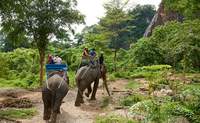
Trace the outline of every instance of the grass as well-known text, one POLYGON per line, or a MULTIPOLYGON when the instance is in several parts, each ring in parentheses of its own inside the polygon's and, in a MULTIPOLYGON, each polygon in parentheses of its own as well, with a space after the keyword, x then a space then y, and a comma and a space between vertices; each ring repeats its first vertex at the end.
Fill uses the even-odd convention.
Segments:
POLYGON ((110 102, 110 97, 103 97, 103 99, 100 106, 102 108, 104 108, 108 106, 110 102))
POLYGON ((12 75, 12 71, 10 74, 8 74, 9 77, 4 78, 0 78, 0 87, 5 88, 13 88, 13 87, 15 88, 16 87, 28 89, 41 87, 40 86, 39 79, 39 75, 40 74, 36 75, 32 73, 29 73, 28 75, 28 73, 16 75, 17 70, 15 73, 14 71, 12 75), (23 78, 22 76, 23 74, 23 78))
POLYGON ((181 90, 192 89, 197 89, 195 90, 200 89, 200 83, 193 83, 191 84, 185 84, 184 87, 181 88, 181 90))
POLYGON ((133 80, 134 81, 129 81, 127 85, 126 86, 127 89, 136 89, 142 86, 141 85, 141 84, 133 80))
POLYGON ((23 109, 15 109, 12 108, 8 109, 0 110, 0 117, 12 119, 25 119, 30 118, 37 114, 37 110, 35 108, 23 109))
POLYGON ((138 122, 128 118, 117 115, 111 115, 107 116, 98 116, 95 121, 94 123, 138 123, 138 122))
POLYGON ((108 80, 110 81, 114 81, 118 79, 114 74, 115 73, 110 73, 112 74, 108 74, 108 80))
POLYGON ((69 84, 71 88, 72 88, 76 87, 75 76, 75 71, 68 71, 69 83, 71 84, 69 84))
POLYGON ((0 87, 3 88, 10 88, 14 87, 27 88, 27 89, 30 88, 35 88, 39 87, 39 82, 30 82, 29 80, 25 79, 14 79, 16 80, 12 79, 14 80, 9 80, 2 78, 0 78, 0 87))
POLYGON ((125 98, 120 101, 120 105, 125 106, 131 106, 138 102, 142 101, 143 100, 148 99, 148 97, 144 95, 138 94, 133 94, 133 95, 125 97, 125 98))

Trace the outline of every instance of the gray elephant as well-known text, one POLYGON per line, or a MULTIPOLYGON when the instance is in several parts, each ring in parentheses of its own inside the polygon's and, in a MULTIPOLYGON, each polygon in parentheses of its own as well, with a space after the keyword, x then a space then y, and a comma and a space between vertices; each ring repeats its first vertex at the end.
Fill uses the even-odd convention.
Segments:
POLYGON ((57 114, 60 113, 60 107, 62 103, 63 98, 65 97, 68 92, 69 88, 69 80, 67 76, 66 79, 66 80, 58 74, 54 74, 54 75, 50 77, 43 87, 42 92, 42 97, 44 105, 44 110, 43 119, 48 123, 56 123, 57 114))
POLYGON ((106 90, 109 96, 111 96, 110 95, 107 84, 106 79, 106 69, 105 65, 101 65, 97 62, 96 61, 94 65, 84 66, 82 67, 77 71, 75 79, 76 79, 76 83, 78 88, 77 97, 76 96, 75 106, 80 106, 82 102, 83 103, 84 103, 83 98, 83 93, 86 88, 88 91, 88 92, 84 94, 88 97, 89 97, 92 91, 91 100, 95 100, 96 98, 95 96, 96 94, 100 78, 103 78, 103 83, 106 88, 106 90), (94 81, 94 85, 92 90, 91 85, 94 81))

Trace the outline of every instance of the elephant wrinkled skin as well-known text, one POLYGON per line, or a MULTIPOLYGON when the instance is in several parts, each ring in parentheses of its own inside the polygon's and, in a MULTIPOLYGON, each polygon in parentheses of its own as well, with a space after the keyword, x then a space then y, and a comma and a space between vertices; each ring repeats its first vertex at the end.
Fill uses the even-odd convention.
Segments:
POLYGON ((99 79, 102 77, 104 81, 104 84, 106 88, 108 94, 110 97, 110 94, 107 85, 106 78, 105 73, 106 75, 106 70, 104 65, 101 66, 101 68, 99 63, 94 64, 96 65, 85 66, 81 67, 77 72, 76 75, 76 82, 78 89, 77 95, 75 103, 75 106, 80 106, 81 103, 84 103, 83 98, 83 93, 86 88, 87 88, 88 92, 85 94, 88 98, 89 97, 91 92, 92 92, 91 99, 91 100, 95 100, 96 98, 95 96, 96 94, 99 82, 99 79), (91 85, 94 82, 93 90, 92 91, 91 85))
POLYGON ((65 97, 68 92, 68 78, 65 82, 64 78, 56 74, 54 75, 48 79, 48 85, 47 83, 43 86, 42 93, 42 97, 44 105, 44 112, 43 119, 47 122, 49 122, 50 119, 50 123, 55 123, 56 121, 57 114, 60 113, 60 107, 62 103, 63 98, 65 97))

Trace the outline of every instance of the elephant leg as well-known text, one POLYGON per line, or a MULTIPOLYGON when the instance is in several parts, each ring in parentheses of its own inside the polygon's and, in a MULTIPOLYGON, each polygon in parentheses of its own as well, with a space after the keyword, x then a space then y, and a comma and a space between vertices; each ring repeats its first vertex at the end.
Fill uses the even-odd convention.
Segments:
POLYGON ((76 97, 75 106, 80 106, 80 104, 84 102, 83 99, 83 91, 85 90, 81 89, 78 88, 77 96, 76 97))
POLYGON ((55 112, 53 112, 51 118, 50 123, 56 123, 57 115, 57 113, 55 112))
POLYGON ((51 93, 47 88, 43 88, 42 93, 42 97, 44 105, 43 120, 47 120, 46 121, 50 119, 51 113, 51 107, 52 109, 51 105, 52 107, 51 103, 52 97, 51 93))
POLYGON ((60 113, 60 107, 64 98, 66 95, 68 91, 68 89, 64 86, 62 87, 57 90, 56 91, 55 98, 54 96, 55 100, 53 107, 53 112, 56 113, 60 113))
POLYGON ((87 86, 85 85, 84 81, 78 81, 77 84, 78 82, 77 86, 78 84, 78 90, 75 103, 75 106, 80 106, 81 103, 84 103, 83 97, 83 93, 87 86))
POLYGON ((89 97, 92 91, 91 85, 89 85, 87 89, 88 92, 85 93, 86 96, 89 97))
POLYGON ((96 79, 94 83, 93 90, 91 98, 91 100, 96 100, 96 96, 95 98, 97 90, 99 82, 99 79, 96 79))

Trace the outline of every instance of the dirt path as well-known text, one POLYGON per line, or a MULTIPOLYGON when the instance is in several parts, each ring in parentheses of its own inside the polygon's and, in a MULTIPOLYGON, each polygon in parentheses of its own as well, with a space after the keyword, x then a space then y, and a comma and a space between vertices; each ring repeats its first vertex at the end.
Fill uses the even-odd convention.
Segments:
MULTIPOLYGON (((101 115, 107 115, 108 113, 124 115, 126 117, 127 113, 126 109, 119 109, 115 108, 120 106, 118 103, 120 99, 130 94, 130 92, 125 88, 126 84, 127 86, 128 80, 120 80, 113 82, 109 82, 109 88, 111 92, 112 97, 108 97, 106 92, 100 84, 100 86, 97 92, 97 100, 91 102, 88 98, 84 97, 84 101, 86 102, 79 107, 75 107, 74 104, 76 96, 77 90, 77 89, 70 89, 67 95, 64 99, 64 102, 61 107, 61 113, 62 114, 58 115, 57 123, 93 123, 94 120, 96 116, 101 115), (102 105, 104 105, 104 100, 108 100, 109 102, 108 106, 106 108, 102 108, 102 105)), ((39 114, 35 116, 31 119, 19 120, 23 123, 45 123, 42 119, 43 114, 43 105, 41 97, 41 92, 28 92, 24 95, 19 96, 22 97, 26 97, 32 100, 34 103, 37 109, 39 114)))

